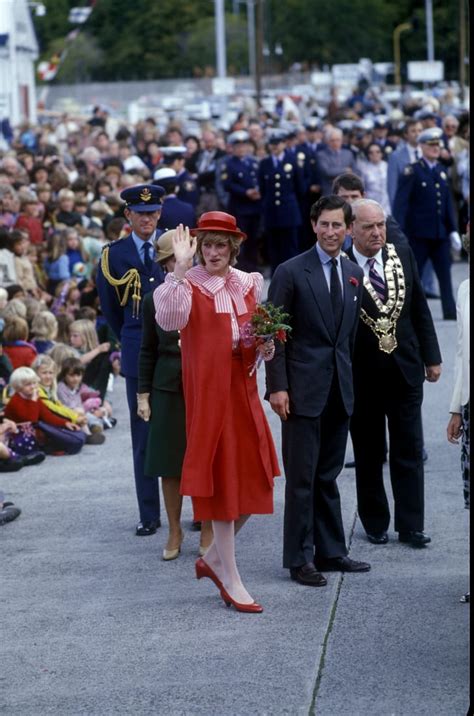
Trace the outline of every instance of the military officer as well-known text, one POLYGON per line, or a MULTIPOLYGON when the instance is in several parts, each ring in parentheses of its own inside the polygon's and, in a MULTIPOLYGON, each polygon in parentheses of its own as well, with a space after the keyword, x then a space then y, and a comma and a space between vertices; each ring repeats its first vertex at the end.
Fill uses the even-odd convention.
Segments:
POLYGON ((314 244, 314 234, 310 218, 310 211, 311 207, 320 196, 320 187, 319 178, 316 166, 316 155, 324 146, 323 142, 322 121, 317 117, 310 117, 306 122, 304 126, 306 131, 306 140, 297 146, 296 158, 299 163, 303 162, 306 188, 304 196, 300 206, 303 220, 301 249, 305 250, 314 244))
POLYGON ((221 178, 224 188, 229 194, 228 212, 236 218, 238 225, 247 236, 247 240, 242 243, 237 266, 240 270, 251 271, 257 271, 257 246, 260 228, 261 206, 261 196, 258 181, 258 160, 249 153, 249 134, 243 130, 239 130, 230 134, 227 140, 232 148, 232 155, 228 158, 221 174, 221 178))
POLYGON ((162 231, 167 231, 175 228, 181 223, 185 226, 191 227, 195 225, 196 221, 196 213, 192 205, 181 200, 176 196, 177 188, 177 173, 172 169, 167 167, 163 167, 155 171, 153 178, 153 185, 164 188, 165 193, 163 197, 163 206, 157 226, 162 231))
POLYGON ((129 407, 135 481, 140 519, 136 529, 136 536, 146 536, 154 534, 160 525, 160 507, 158 477, 145 475, 144 463, 149 425, 137 416, 138 368, 138 358, 142 335, 141 314, 141 301, 143 296, 162 282, 164 278, 160 265, 154 261, 154 240, 157 235, 156 229, 162 207, 161 200, 164 191, 162 187, 143 184, 122 190, 120 197, 126 202, 125 215, 132 230, 130 235, 104 247, 97 275, 97 284, 102 312, 121 343, 121 369, 126 381, 127 399, 129 407))
POLYGON ((418 269, 421 276, 427 260, 431 259, 439 283, 444 320, 456 320, 456 310, 451 278, 451 241, 455 242, 459 236, 456 230, 456 223, 446 171, 438 161, 441 149, 442 130, 436 127, 423 130, 417 139, 422 153, 422 159, 406 166, 400 178, 393 206, 393 215, 399 223, 402 230, 408 237, 417 261, 418 269))
POLYGON ((298 230, 301 225, 302 218, 299 206, 299 200, 305 193, 304 169, 295 161, 291 161, 285 155, 285 133, 281 131, 276 131, 268 138, 268 146, 270 155, 261 160, 259 167, 259 183, 262 199, 263 221, 272 273, 280 263, 299 254, 298 237, 298 230))
POLYGON ((373 138, 373 142, 377 143, 381 147, 383 154, 383 158, 387 161, 396 147, 388 138, 388 136, 390 125, 388 118, 384 115, 379 115, 374 118, 373 138))
POLYGON ((168 146, 160 147, 163 157, 163 166, 175 170, 177 175, 177 184, 178 188, 177 195, 180 200, 192 205, 196 211, 196 208, 200 194, 197 184, 196 177, 185 168, 185 158, 186 148, 183 144, 178 146, 168 146))

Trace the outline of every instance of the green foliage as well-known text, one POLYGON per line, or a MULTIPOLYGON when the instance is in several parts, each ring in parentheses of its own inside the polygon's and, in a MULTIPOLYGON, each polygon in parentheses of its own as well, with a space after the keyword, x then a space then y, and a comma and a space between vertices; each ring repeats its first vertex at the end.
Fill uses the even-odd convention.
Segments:
MULTIPOLYGON (((75 75, 72 66, 77 55, 85 61, 83 76, 95 80, 122 80, 188 77, 211 73, 215 67, 214 2, 209 0, 98 0, 87 23, 79 26, 81 41, 75 40, 71 59, 58 77, 60 81, 75 75)), ((333 0, 329 4, 318 0, 264 0, 264 41, 272 48, 279 42, 283 48, 283 57, 266 59, 265 70, 285 69, 295 62, 305 63, 309 67, 355 62, 361 57, 368 57, 375 61, 391 61, 393 57, 393 31, 396 26, 415 17, 419 18, 419 30, 403 33, 401 37, 402 61, 426 59, 425 3, 420 0, 333 0)), ((444 60, 448 77, 457 77, 459 34, 459 0, 433 0, 436 58, 444 60)), ((41 49, 41 59, 49 58, 58 47, 64 46, 66 36, 75 27, 68 22, 69 9, 85 4, 83 0, 43 0, 47 10, 45 17, 33 17, 41 49)), ((232 14, 233 0, 226 0, 227 61, 229 74, 239 74, 248 72, 247 23, 245 4, 241 3, 238 17, 232 14)))

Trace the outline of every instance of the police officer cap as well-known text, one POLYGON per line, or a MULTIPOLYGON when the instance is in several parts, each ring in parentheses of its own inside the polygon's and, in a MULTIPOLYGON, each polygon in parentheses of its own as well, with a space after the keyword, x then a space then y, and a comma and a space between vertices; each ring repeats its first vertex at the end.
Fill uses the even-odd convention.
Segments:
POLYGON ((285 141, 287 136, 286 132, 285 132, 281 130, 274 130, 269 136, 267 140, 268 144, 277 144, 285 141))
POLYGON ((306 121, 304 126, 307 131, 313 131, 320 130, 322 127, 322 121, 317 117, 311 117, 306 121))
POLYGON ((350 119, 344 119, 337 122, 337 128, 338 128, 344 132, 350 132, 352 129, 354 125, 354 121, 350 119))
POLYGON ((285 136, 285 139, 292 139, 296 138, 297 134, 297 132, 296 128, 292 127, 288 127, 284 132, 285 136))
POLYGON ((364 132, 371 132, 374 127, 374 123, 371 119, 365 118, 359 120, 355 122, 354 127, 356 130, 364 132))
POLYGON ((387 116, 385 115, 379 115, 375 117, 374 122, 374 127, 377 128, 388 128, 389 126, 389 121, 387 116))
POLYGON ((249 134, 244 130, 238 130, 233 132, 229 135, 227 139, 228 143, 232 144, 243 143, 249 141, 249 134))
POLYGON ((165 159, 171 160, 182 158, 186 151, 186 147, 181 145, 177 146, 163 146, 159 147, 160 151, 163 155, 165 159))
POLYGON ((161 209, 162 205, 160 200, 164 193, 164 188, 154 185, 142 184, 124 189, 120 195, 121 199, 126 203, 126 208, 136 212, 153 212, 161 209))
POLYGON ((414 113, 414 118, 420 120, 436 119, 438 117, 437 116, 434 111, 430 108, 422 108, 414 113))
POLYGON ((418 137, 418 143, 439 144, 443 133, 441 129, 437 127, 434 127, 423 130, 418 137))
POLYGON ((153 185, 161 186, 166 187, 172 184, 176 184, 176 178, 177 176, 176 171, 168 167, 163 167, 158 169, 154 172, 153 179, 153 185))

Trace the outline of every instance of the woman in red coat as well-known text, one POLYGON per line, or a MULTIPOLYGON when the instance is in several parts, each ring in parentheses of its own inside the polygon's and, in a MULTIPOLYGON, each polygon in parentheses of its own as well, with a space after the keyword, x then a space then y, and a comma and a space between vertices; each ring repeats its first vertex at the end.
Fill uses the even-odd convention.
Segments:
POLYGON ((249 375, 258 350, 266 360, 273 358, 273 345, 246 347, 240 342, 240 327, 249 319, 259 300, 264 278, 258 273, 249 274, 233 268, 244 234, 237 228, 234 217, 222 212, 208 212, 201 216, 196 230, 177 228, 173 242, 176 263, 174 271, 155 292, 156 320, 164 330, 180 330, 186 417, 187 446, 182 470, 181 493, 192 497, 195 519, 213 521, 214 541, 203 559, 196 561, 196 576, 211 578, 218 588, 225 603, 245 612, 262 612, 262 607, 254 601, 242 583, 236 564, 234 541, 235 534, 252 513, 267 514, 273 512, 273 477, 280 474, 273 442, 258 394, 255 374, 249 375), (197 251, 199 264, 188 270, 189 261, 197 251))

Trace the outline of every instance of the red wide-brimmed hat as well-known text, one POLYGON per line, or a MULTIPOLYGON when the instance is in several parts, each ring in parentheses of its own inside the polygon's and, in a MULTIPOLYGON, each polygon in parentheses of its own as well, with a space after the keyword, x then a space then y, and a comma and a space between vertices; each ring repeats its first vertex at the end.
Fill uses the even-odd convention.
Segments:
POLYGON ((224 212, 216 211, 212 211, 201 214, 197 227, 190 230, 191 235, 195 235, 200 232, 206 231, 213 232, 220 232, 235 235, 243 240, 247 238, 246 234, 239 229, 236 224, 236 219, 231 215, 224 212))

